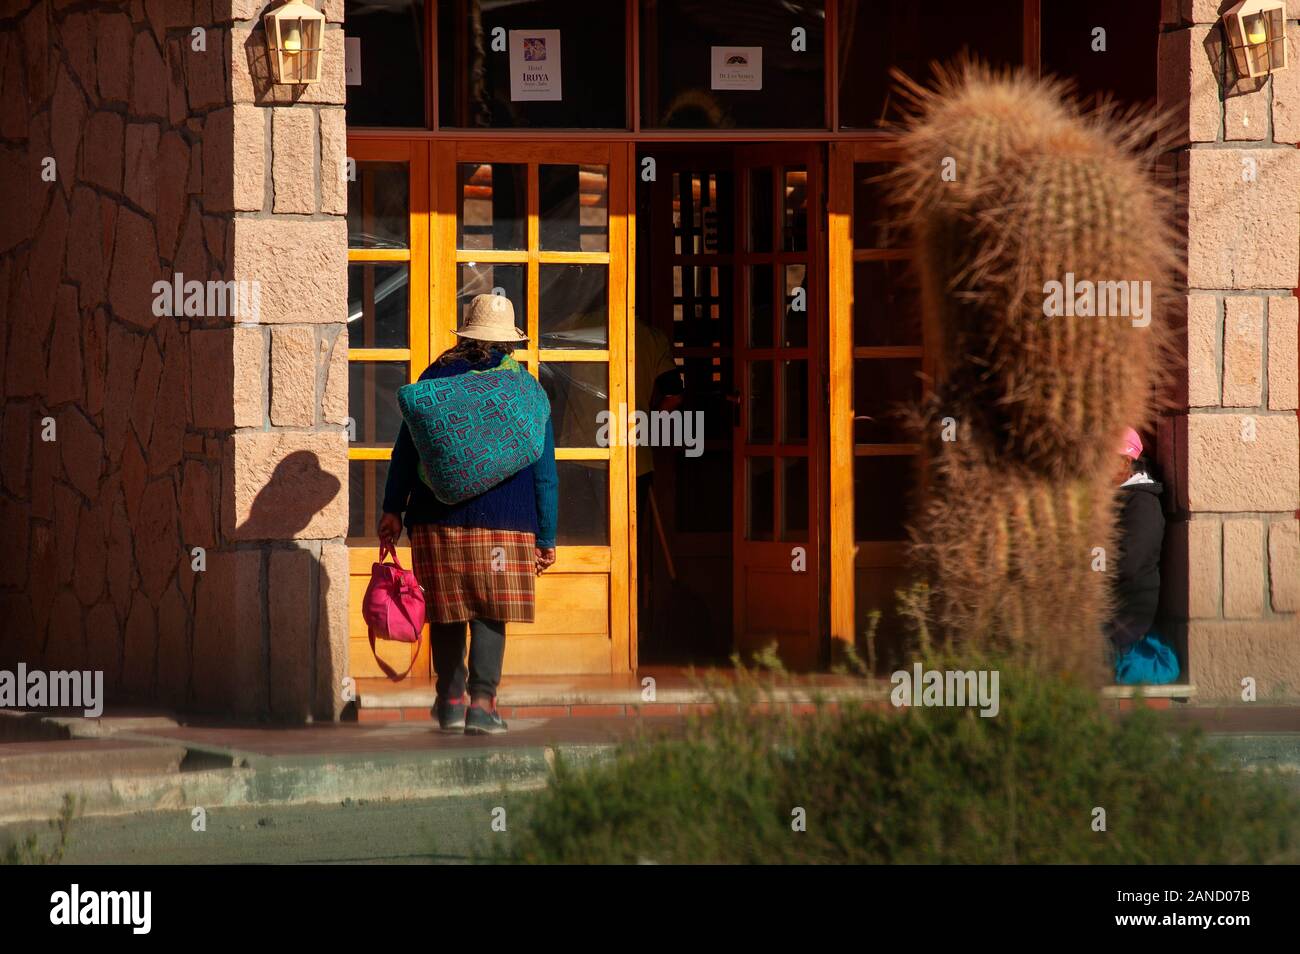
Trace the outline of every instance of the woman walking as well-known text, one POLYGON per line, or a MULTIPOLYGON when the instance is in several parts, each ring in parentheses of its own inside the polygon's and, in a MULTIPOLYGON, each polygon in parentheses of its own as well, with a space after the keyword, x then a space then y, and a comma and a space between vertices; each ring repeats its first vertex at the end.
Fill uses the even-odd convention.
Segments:
MULTIPOLYGON (((378 530, 380 542, 394 546, 405 523, 411 541, 414 570, 426 594, 437 695, 433 712, 443 731, 476 734, 502 733, 508 728, 496 710, 496 697, 502 669, 507 623, 534 621, 534 577, 554 563, 558 496, 553 430, 548 416, 543 450, 539 460, 476 496, 454 504, 442 503, 421 477, 419 456, 407 425, 403 424, 392 453, 378 530), (469 631, 469 661, 465 663, 466 623, 469 631)), ((526 374, 509 355, 527 337, 515 327, 513 306, 506 297, 486 294, 475 297, 458 332, 459 342, 439 356, 419 377, 424 380, 487 372, 526 374)))

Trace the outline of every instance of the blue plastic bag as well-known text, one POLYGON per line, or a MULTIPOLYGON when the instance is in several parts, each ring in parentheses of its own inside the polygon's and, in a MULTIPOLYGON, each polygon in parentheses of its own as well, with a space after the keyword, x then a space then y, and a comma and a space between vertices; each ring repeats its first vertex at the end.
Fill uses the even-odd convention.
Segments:
POLYGON ((1180 667, 1176 654, 1159 633, 1153 631, 1144 636, 1118 657, 1115 666, 1115 682, 1120 685, 1164 685, 1174 682, 1180 674, 1180 667))

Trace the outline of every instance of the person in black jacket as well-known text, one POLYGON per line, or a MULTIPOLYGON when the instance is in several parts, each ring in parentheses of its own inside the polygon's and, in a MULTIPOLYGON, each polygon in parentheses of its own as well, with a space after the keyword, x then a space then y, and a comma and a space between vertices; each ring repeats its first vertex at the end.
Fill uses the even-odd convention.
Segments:
POLYGON ((1116 651, 1121 655, 1151 631, 1157 612, 1160 588, 1160 562, 1165 526, 1161 497, 1163 485, 1153 477, 1139 435, 1130 428, 1124 436, 1117 472, 1119 493, 1117 521, 1119 556, 1114 583, 1115 609, 1106 631, 1116 651))

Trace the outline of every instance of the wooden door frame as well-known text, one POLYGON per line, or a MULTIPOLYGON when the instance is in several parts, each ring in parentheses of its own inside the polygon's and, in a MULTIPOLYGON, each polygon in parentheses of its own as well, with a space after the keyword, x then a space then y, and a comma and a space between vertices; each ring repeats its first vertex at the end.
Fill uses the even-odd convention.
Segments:
MULTIPOLYGON (((822 415, 816 411, 826 366, 823 336, 826 295, 824 261, 828 252, 824 225, 826 156, 817 144, 793 141, 734 147, 744 162, 736 164, 736 262, 733 269, 735 319, 733 323, 733 385, 742 396, 739 419, 733 441, 733 645, 744 630, 752 630, 745 609, 744 566, 739 550, 742 545, 767 545, 775 549, 803 545, 814 584, 806 624, 817 664, 825 662, 825 633, 820 595, 825 574, 826 507, 823 502, 823 458, 827 448, 822 415), (801 163, 807 168, 808 246, 805 280, 808 294, 807 341, 803 348, 785 349, 778 344, 778 331, 784 324, 785 291, 773 299, 773 346, 769 349, 751 349, 746 345, 749 291, 742 247, 747 240, 750 209, 748 176, 739 174, 744 167, 769 163, 780 170, 801 163), (807 538, 804 542, 781 540, 781 463, 785 458, 806 456, 782 454, 781 419, 774 416, 772 441, 774 513, 772 541, 746 541, 746 495, 745 467, 749 412, 744 366, 751 350, 772 352, 774 407, 783 406, 784 371, 779 367, 784 360, 801 360, 783 352, 802 352, 807 363, 808 419, 807 449, 809 506, 807 538), (803 154, 798 163, 790 161, 793 153, 803 154)), ((784 180, 774 181, 774 229, 783 213, 784 180)), ((784 265, 774 260, 782 254, 773 235, 774 278, 784 290, 784 265)))
MULTIPOLYGON (((854 459, 860 453, 854 441, 854 365, 858 356, 920 358, 923 381, 931 381, 936 373, 934 352, 923 338, 921 345, 854 349, 854 266, 857 261, 910 260, 911 249, 861 250, 854 247, 854 168, 857 163, 898 162, 902 157, 898 144, 882 142, 846 142, 831 144, 828 166, 828 266, 830 297, 829 367, 830 538, 830 628, 834 652, 856 646, 856 568, 895 564, 903 542, 860 542, 856 540, 854 459)), ((918 478, 923 484, 927 476, 923 468, 918 478)))
MULTIPOLYGON (((408 247, 404 249, 348 249, 348 263, 408 263, 408 336, 406 349, 370 348, 348 347, 348 363, 399 359, 408 363, 408 380, 414 382, 429 362, 428 340, 422 318, 428 311, 430 252, 429 217, 430 179, 429 144, 424 141, 401 137, 373 137, 355 138, 348 136, 348 158, 357 162, 395 162, 408 164, 408 247)), ((431 664, 428 641, 422 638, 414 648, 414 655, 402 647, 385 644, 383 655, 389 664, 402 671, 409 664, 413 674, 427 673, 431 664)), ((375 552, 366 547, 348 546, 349 594, 353 590, 352 579, 369 578, 375 552)), ((391 447, 356 447, 349 442, 348 461, 382 461, 391 458, 391 447)), ((351 657, 352 633, 366 629, 360 619, 360 599, 349 599, 349 652, 351 657)), ((368 647, 358 653, 367 668, 362 678, 382 675, 371 661, 368 647)), ((410 546, 398 545, 397 553, 404 566, 411 566, 410 546)), ((352 674, 359 675, 353 658, 352 674)))
MULTIPOLYGON (((541 139, 525 142, 516 137, 476 138, 434 141, 429 166, 432 222, 428 341, 429 354, 437 354, 453 343, 458 289, 457 266, 465 262, 518 261, 525 264, 529 346, 515 352, 535 376, 542 361, 600 361, 624 368, 623 381, 610 374, 610 405, 632 405, 634 389, 631 299, 634 270, 629 264, 633 243, 635 208, 628 143, 541 139), (457 247, 456 166, 469 161, 528 164, 526 252, 461 251, 457 247), (609 344, 604 360, 585 352, 541 349, 538 336, 539 264, 607 263, 609 271, 609 344), (538 163, 603 164, 608 165, 608 253, 550 252, 539 249, 538 163)), ((635 555, 628 540, 634 540, 635 468, 629 465, 630 448, 614 445, 609 448, 609 542, 607 546, 561 546, 550 573, 604 572, 609 574, 610 673, 631 672, 635 661, 635 619, 628 599, 635 586, 635 555)), ((599 459, 584 451, 557 447, 556 460, 599 459)))

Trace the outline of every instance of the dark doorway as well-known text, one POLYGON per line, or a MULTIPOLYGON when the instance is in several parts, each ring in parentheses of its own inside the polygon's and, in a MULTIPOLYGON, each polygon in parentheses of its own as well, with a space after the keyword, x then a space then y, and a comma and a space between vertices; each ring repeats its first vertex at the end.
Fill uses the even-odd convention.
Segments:
POLYGON ((823 235, 819 216, 822 155, 816 145, 711 143, 644 146, 638 156, 635 350, 637 411, 654 411, 665 405, 667 382, 683 391, 666 403, 691 420, 684 429, 698 437, 693 447, 638 448, 638 660, 642 663, 715 663, 774 644, 787 666, 810 669, 821 661, 823 536, 824 402, 818 399, 824 365, 824 299, 819 282, 823 235))

